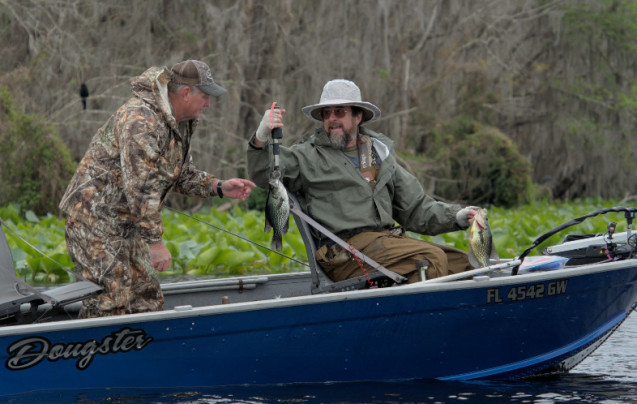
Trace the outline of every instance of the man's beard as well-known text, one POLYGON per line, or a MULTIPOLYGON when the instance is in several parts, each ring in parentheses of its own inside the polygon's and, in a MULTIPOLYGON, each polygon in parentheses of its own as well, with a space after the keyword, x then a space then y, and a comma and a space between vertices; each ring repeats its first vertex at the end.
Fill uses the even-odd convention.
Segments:
POLYGON ((357 128, 355 127, 348 132, 343 131, 343 135, 337 135, 333 136, 328 130, 328 137, 333 147, 338 150, 344 150, 347 144, 349 144, 352 140, 356 138, 357 134, 357 128))

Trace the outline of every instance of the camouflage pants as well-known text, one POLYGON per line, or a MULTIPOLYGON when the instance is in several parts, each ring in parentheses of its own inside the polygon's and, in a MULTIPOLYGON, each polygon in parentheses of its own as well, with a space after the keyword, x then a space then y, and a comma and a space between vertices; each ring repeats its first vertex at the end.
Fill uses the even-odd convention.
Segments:
MULTIPOLYGON (((427 259, 430 264, 426 272, 427 280, 474 269, 468 262, 468 254, 461 250, 407 237, 405 237, 402 231, 398 232, 394 229, 381 232, 363 232, 346 241, 382 266, 403 276, 407 277, 409 283, 419 282, 419 277, 417 271, 416 262, 427 259)), ((333 281, 340 281, 364 275, 357 261, 353 259, 349 251, 345 251, 338 245, 324 246, 317 250, 316 255, 317 261, 333 281)), ((365 271, 369 274, 377 271, 364 264, 365 271)))
POLYGON ((104 233, 67 216, 65 234, 68 251, 73 261, 76 271, 80 271, 85 278, 100 285, 104 290, 100 295, 84 300, 80 314, 80 318, 100 317, 162 310, 164 300, 155 270, 151 267, 148 246, 140 237, 125 238, 104 233))

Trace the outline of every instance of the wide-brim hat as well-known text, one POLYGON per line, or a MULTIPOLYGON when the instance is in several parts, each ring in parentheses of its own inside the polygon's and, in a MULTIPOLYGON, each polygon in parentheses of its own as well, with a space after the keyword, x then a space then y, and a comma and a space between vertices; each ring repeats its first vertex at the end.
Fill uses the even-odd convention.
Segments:
POLYGON ((368 124, 374 121, 381 117, 381 112, 379 108, 371 103, 362 101, 361 93, 359 87, 352 81, 342 79, 330 80, 325 85, 319 103, 302 108, 302 112, 310 119, 321 124, 323 122, 321 112, 324 107, 341 105, 342 106, 355 106, 363 109, 363 118, 360 125, 368 124))
POLYGON ((220 96, 226 93, 226 89, 214 83, 210 69, 206 63, 195 60, 188 60, 188 61, 177 63, 172 68, 173 76, 171 81, 178 84, 195 86, 202 91, 211 96, 220 96))

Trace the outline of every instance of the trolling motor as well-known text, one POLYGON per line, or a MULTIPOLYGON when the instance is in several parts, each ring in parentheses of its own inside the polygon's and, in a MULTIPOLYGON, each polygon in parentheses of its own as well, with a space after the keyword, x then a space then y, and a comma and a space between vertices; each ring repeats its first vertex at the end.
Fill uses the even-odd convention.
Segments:
POLYGON ((612 235, 615 233, 616 223, 612 222, 609 222, 607 227, 608 233, 608 237, 611 242, 607 244, 607 248, 609 259, 616 260, 623 258, 631 258, 635 256, 635 252, 637 252, 637 234, 632 235, 632 223, 636 213, 628 211, 624 211, 624 215, 627 222, 626 243, 621 245, 617 243, 612 243, 612 235))
POLYGON ((612 259, 610 255, 614 255, 615 251, 617 248, 617 244, 613 242, 612 238, 616 228, 617 223, 612 221, 607 223, 607 232, 605 236, 606 244, 606 252, 609 259, 612 259))

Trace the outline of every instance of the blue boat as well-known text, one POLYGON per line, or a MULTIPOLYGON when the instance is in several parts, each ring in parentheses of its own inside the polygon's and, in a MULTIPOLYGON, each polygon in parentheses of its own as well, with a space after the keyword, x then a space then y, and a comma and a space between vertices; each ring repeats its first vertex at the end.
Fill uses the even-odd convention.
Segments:
MULTIPOLYGON (((637 260, 634 255, 637 237, 629 232, 635 209, 622 208, 630 218, 628 232, 609 236, 589 235, 574 237, 544 250, 551 263, 524 267, 525 252, 517 259, 468 272, 408 285, 366 288, 366 279, 332 283, 311 259, 309 272, 206 280, 162 285, 166 299, 164 312, 79 320, 74 318, 83 297, 100 292, 97 287, 80 282, 45 292, 20 291, 21 281, 1 269, 8 267, 15 272, 6 240, 0 225, 0 327, 1 395, 41 390, 84 388, 179 387, 424 379, 461 380, 526 378, 568 372, 608 339, 635 308, 637 301, 637 260), (565 267, 559 257, 570 258, 565 267)), ((296 218, 310 252, 314 246, 302 221, 296 218)))

